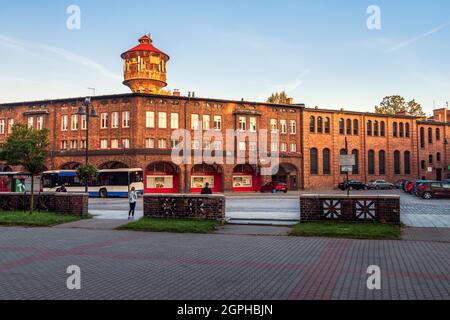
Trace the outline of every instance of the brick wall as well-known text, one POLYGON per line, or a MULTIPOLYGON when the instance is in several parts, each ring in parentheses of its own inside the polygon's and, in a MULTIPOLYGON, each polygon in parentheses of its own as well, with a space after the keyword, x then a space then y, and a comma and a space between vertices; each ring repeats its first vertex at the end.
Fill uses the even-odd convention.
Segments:
MULTIPOLYGON (((73 194, 41 193, 35 195, 35 210, 61 213, 73 215, 84 215, 88 214, 88 194, 73 194)), ((29 210, 31 196, 30 194, 8 193, 0 193, 0 210, 6 211, 25 210, 29 210)))
POLYGON ((341 221, 354 222, 375 221, 383 223, 396 224, 400 224, 400 197, 387 195, 385 196, 350 196, 350 197, 335 195, 302 195, 300 198, 300 216, 301 221, 341 221))
POLYGON ((222 195, 212 195, 208 196, 196 195, 166 195, 163 194, 159 195, 144 195, 144 216, 148 217, 163 218, 180 218, 204 220, 216 220, 221 222, 225 221, 225 197, 222 195))

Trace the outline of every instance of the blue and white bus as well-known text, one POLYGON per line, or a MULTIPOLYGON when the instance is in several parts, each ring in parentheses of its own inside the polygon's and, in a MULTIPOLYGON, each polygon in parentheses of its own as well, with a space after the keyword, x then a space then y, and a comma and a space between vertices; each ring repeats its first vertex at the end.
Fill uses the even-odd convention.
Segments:
MULTIPOLYGON (((88 189, 90 197, 98 197, 102 198, 115 197, 128 197, 129 190, 133 187, 135 188, 137 193, 142 195, 144 193, 143 174, 143 170, 135 168, 133 169, 117 169, 99 170, 96 176, 90 184, 88 189)), ((85 187, 79 178, 76 170, 59 170, 55 171, 48 171, 43 173, 41 180, 42 192, 56 192, 60 186, 65 185, 68 192, 76 193, 85 192, 85 187)))

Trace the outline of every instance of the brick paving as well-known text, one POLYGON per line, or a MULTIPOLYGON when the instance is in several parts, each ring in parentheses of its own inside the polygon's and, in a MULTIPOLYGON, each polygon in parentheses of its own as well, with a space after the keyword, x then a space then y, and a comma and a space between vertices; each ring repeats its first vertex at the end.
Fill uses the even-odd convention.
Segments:
MULTIPOLYGON (((204 235, 128 232, 124 231, 48 228, 26 229, 22 228, 0 228, 0 299, 233 299, 450 299, 450 242, 423 239, 420 234, 410 235, 409 241, 368 241, 337 239, 295 238, 282 236, 204 235), (66 288, 66 268, 70 265, 77 265, 82 269, 81 291, 71 291, 66 288), (369 291, 366 286, 368 265, 380 265, 382 274, 382 291, 369 291)), ((437 239, 445 237, 443 232, 437 239)))

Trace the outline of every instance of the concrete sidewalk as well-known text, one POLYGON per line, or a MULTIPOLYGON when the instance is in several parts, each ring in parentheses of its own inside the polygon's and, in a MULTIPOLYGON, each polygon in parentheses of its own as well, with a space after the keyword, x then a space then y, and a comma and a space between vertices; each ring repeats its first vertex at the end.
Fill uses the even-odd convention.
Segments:
POLYGON ((132 221, 125 220, 111 219, 84 219, 86 220, 81 220, 74 222, 64 224, 60 225, 54 226, 54 228, 61 229, 81 229, 104 230, 113 230, 123 225, 127 224, 132 221))

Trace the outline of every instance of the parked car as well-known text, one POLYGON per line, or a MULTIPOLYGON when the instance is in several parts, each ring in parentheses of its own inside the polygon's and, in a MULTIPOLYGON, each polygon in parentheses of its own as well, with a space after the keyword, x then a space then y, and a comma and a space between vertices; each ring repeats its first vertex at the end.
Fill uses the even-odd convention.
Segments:
POLYGON ((348 189, 353 190, 367 190, 368 188, 369 187, 365 184, 359 181, 354 180, 350 180, 347 182, 345 181, 339 184, 338 187, 339 189, 343 190, 343 191, 348 189))
POLYGON ((368 185, 368 189, 374 189, 378 190, 385 189, 392 189, 394 188, 394 184, 387 182, 384 180, 377 180, 373 181, 370 181, 368 185))
POLYGON ((423 198, 428 200, 434 198, 450 198, 450 183, 448 182, 442 182, 434 181, 432 182, 424 182, 417 186, 417 195, 423 198))
POLYGON ((412 193, 415 183, 414 181, 408 181, 405 186, 404 192, 405 191, 407 193, 412 194, 412 193))
POLYGON ((270 182, 261 187, 260 191, 263 193, 266 192, 270 192, 274 193, 281 192, 287 193, 288 189, 287 184, 282 182, 278 182, 272 181, 274 182, 270 182))
POLYGON ((412 189, 410 191, 411 194, 418 196, 418 186, 419 186, 425 183, 430 182, 436 182, 432 180, 416 180, 413 182, 412 189))

